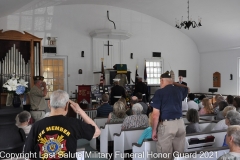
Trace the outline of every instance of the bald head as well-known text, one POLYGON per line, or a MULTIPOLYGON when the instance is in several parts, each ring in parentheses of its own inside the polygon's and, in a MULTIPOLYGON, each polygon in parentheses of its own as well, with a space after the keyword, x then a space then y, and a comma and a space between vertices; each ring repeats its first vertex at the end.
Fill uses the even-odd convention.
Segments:
POLYGON ((132 105, 137 103, 138 102, 138 98, 136 96, 132 96, 131 99, 130 103, 132 104, 132 105))
POLYGON ((172 78, 160 78, 160 87, 163 88, 167 85, 172 84, 173 84, 172 78))

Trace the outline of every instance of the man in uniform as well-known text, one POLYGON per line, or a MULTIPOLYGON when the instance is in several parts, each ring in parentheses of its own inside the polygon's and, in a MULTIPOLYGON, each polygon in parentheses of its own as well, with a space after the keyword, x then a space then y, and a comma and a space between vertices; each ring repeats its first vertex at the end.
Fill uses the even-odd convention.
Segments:
POLYGON ((137 95, 135 94, 139 92, 142 93, 142 100, 144 103, 148 102, 148 90, 147 85, 143 82, 142 81, 142 77, 138 77, 138 81, 135 87, 134 94, 135 95, 137 95))
POLYGON ((44 118, 45 114, 45 111, 47 107, 47 104, 44 97, 47 95, 46 83, 44 81, 43 83, 44 77, 40 76, 34 76, 34 85, 31 89, 29 95, 31 107, 30 112, 32 116, 32 118, 36 121, 40 120, 40 119, 44 118))
POLYGON ((128 84, 128 82, 126 74, 117 74, 115 77, 115 79, 120 79, 119 85, 123 87, 125 87, 126 84, 128 84))
POLYGON ((187 86, 178 83, 172 82, 171 76, 168 71, 161 75, 160 80, 160 89, 156 91, 154 96, 150 105, 153 107, 153 111, 152 116, 153 118, 152 139, 158 141, 156 146, 159 153, 168 153, 169 156, 165 159, 171 159, 174 151, 180 152, 180 153, 184 152, 185 136, 186 134, 184 122, 182 118, 182 100, 188 95, 188 90, 187 86), (158 132, 156 131, 158 127, 158 132))
POLYGON ((113 104, 116 102, 122 97, 126 98, 126 96, 125 89, 121 86, 119 84, 119 80, 121 79, 113 79, 114 83, 114 85, 111 89, 111 105, 115 105, 113 104))
POLYGON ((183 77, 181 76, 179 76, 179 80, 180 81, 176 82, 184 85, 187 86, 187 83, 183 81, 183 77))

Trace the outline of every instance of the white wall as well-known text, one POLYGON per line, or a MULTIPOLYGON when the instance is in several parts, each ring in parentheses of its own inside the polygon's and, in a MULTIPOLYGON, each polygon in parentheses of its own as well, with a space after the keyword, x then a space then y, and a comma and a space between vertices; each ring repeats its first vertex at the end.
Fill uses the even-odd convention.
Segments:
POLYGON ((0 19, 0 28, 7 30, 11 29, 29 32, 44 39, 42 44, 46 44, 46 36, 53 36, 58 37, 57 42, 57 55, 68 55, 68 74, 71 76, 68 78, 69 88, 68 92, 76 90, 76 85, 84 84, 88 85, 94 83, 94 76, 91 63, 92 59, 92 44, 89 32, 96 29, 109 28, 113 28, 113 24, 107 20, 107 10, 109 10, 111 20, 115 22, 117 28, 129 31, 133 36, 129 39, 124 41, 123 55, 124 53, 123 62, 127 64, 128 68, 132 73, 132 77, 134 80, 136 65, 139 65, 138 72, 143 77, 144 65, 144 58, 152 58, 152 52, 161 52, 164 60, 164 71, 173 69, 176 78, 178 75, 178 70, 187 70, 187 77, 183 80, 187 82, 191 89, 191 92, 199 92, 200 55, 194 42, 176 28, 147 15, 131 10, 109 6, 91 5, 69 5, 65 6, 59 6, 39 9, 34 11, 30 11, 6 17, 0 19), (78 75, 78 69, 83 69, 83 74, 78 75), (85 57, 81 58, 81 51, 85 51, 85 57), (134 53, 134 59, 130 59, 130 53, 134 53))
POLYGON ((238 76, 239 78, 238 69, 238 59, 240 56, 240 48, 235 50, 220 51, 216 52, 202 53, 200 55, 200 92, 206 93, 208 92, 208 88, 213 88, 213 73, 217 72, 221 73, 221 87, 218 88, 218 93, 223 94, 228 94, 235 95, 239 94, 238 91, 238 76), (233 74, 233 80, 230 80, 230 74, 233 74))

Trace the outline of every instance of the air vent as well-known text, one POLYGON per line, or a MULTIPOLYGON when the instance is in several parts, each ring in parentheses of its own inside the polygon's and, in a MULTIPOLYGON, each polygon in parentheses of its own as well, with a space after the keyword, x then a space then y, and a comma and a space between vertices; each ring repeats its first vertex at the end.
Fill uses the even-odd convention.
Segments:
POLYGON ((161 52, 152 52, 152 57, 161 57, 161 52))
POLYGON ((56 47, 52 47, 46 46, 48 47, 44 46, 43 49, 43 53, 51 53, 56 54, 57 52, 56 47))

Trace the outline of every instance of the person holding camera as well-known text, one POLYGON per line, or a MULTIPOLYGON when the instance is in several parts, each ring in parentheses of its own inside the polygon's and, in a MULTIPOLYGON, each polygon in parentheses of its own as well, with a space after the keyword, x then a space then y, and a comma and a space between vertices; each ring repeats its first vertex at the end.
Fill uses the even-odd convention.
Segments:
POLYGON ((34 85, 31 89, 29 93, 30 102, 31 106, 30 111, 32 118, 36 121, 37 121, 44 118, 45 116, 45 111, 47 107, 47 104, 45 100, 45 96, 47 95, 47 91, 46 84, 47 83, 43 82, 44 78, 43 76, 34 76, 34 85))

